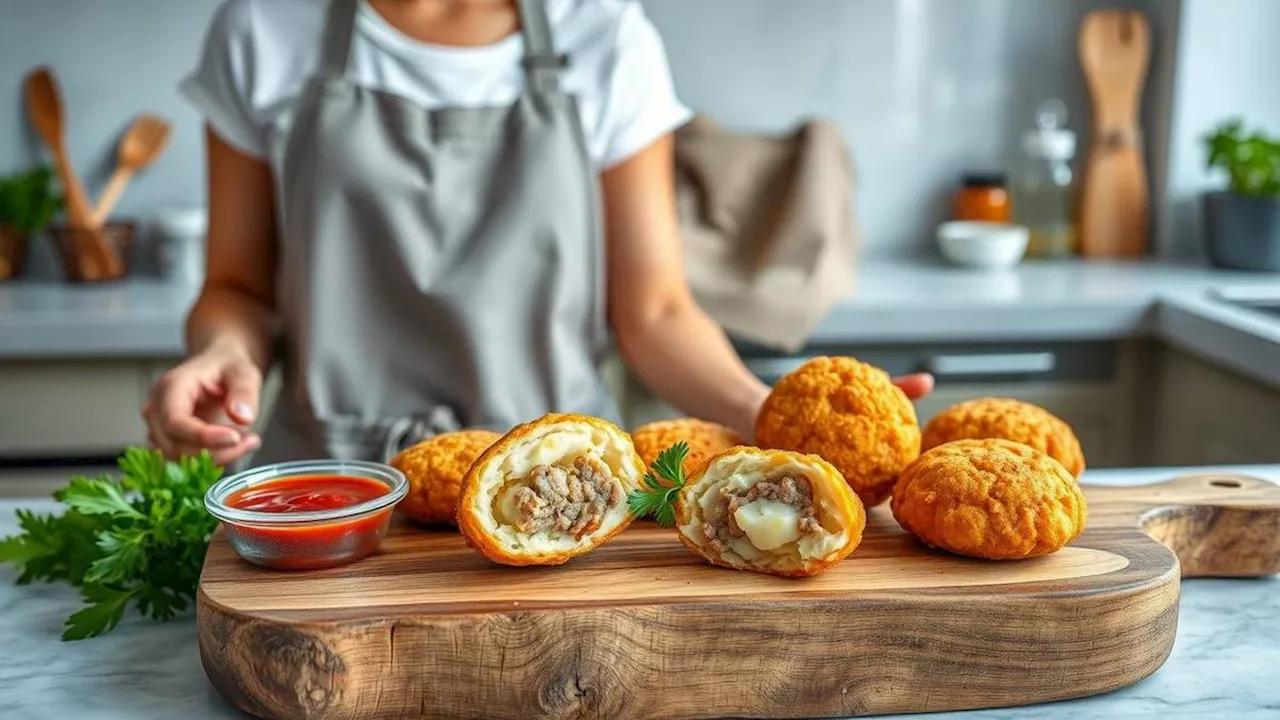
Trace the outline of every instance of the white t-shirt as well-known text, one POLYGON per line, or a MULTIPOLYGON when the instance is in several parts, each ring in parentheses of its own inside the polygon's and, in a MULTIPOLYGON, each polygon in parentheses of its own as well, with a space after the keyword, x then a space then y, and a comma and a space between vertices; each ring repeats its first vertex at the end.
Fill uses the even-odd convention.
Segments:
MULTIPOLYGON (((201 111, 218 136, 237 149, 279 167, 292 117, 293 106, 309 78, 318 72, 326 0, 226 0, 216 13, 196 68, 181 84, 182 93, 201 111)), ((561 72, 561 87, 577 97, 589 154, 601 169, 617 164, 688 121, 692 113, 676 98, 662 41, 636 0, 545 0, 556 51, 569 55, 570 65, 561 72)), ((346 77, 356 83, 398 95, 424 107, 474 107, 512 104, 525 86, 522 37, 517 33, 484 47, 454 47, 423 43, 400 32, 361 0, 346 77)))

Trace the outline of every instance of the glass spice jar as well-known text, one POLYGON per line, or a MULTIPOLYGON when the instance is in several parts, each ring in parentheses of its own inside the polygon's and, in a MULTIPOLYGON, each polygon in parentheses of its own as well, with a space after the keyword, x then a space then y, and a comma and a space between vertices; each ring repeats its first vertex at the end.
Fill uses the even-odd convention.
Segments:
POLYGON ((961 221, 972 221, 1002 223, 1009 223, 1011 218, 1011 205, 1010 198, 1006 185, 1006 177, 1000 173, 969 173, 962 177, 961 187, 954 198, 953 219, 961 221))

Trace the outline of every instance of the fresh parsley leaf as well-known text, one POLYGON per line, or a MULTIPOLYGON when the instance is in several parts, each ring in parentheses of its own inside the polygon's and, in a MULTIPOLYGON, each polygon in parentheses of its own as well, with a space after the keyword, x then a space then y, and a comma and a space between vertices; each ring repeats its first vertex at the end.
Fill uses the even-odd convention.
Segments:
POLYGON ((686 481, 683 469, 683 464, 689 452, 687 443, 680 441, 661 452, 652 464, 652 471, 645 476, 642 482, 642 487, 632 491, 627 498, 628 506, 634 516, 641 518, 651 516, 663 527, 673 527, 676 521, 675 504, 686 481))
POLYGON ((70 616, 65 624, 66 628, 62 636, 63 641, 81 640, 97 636, 114 629, 122 618, 128 601, 133 597, 136 591, 121 591, 99 585, 86 585, 83 590, 84 599, 92 604, 70 616))
POLYGON ((138 527, 127 529, 106 531, 99 535, 97 545, 105 554, 93 562, 85 574, 85 582, 107 584, 123 581, 139 572, 145 561, 145 553, 146 532, 138 527))
POLYGON ((142 514, 126 500, 118 484, 105 477, 95 479, 73 478, 68 488, 61 492, 59 498, 62 502, 78 512, 89 515, 101 514, 122 517, 143 518, 142 514))
POLYGON ((64 581, 82 590, 87 606, 68 620, 64 639, 71 640, 97 636, 116 627, 131 600, 141 615, 164 621, 187 609, 194 599, 207 545, 217 523, 204 507, 204 495, 223 473, 207 452, 168 463, 159 452, 130 448, 119 458, 120 477, 74 478, 53 496, 68 507, 62 514, 39 515, 26 511, 17 511, 21 534, 0 540, 0 560, 21 570, 17 582, 64 581))

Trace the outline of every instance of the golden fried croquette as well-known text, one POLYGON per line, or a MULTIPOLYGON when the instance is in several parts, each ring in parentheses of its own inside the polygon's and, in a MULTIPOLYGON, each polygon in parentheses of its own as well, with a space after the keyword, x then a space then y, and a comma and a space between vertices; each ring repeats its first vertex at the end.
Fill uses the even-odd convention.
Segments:
POLYGON ((677 506, 677 523, 681 543, 714 565, 788 577, 803 577, 818 574, 849 555, 861 541, 866 522, 865 508, 833 465, 815 455, 738 446, 712 457, 682 488, 677 506))
POLYGON ((404 515, 419 522, 454 524, 462 481, 466 472, 481 453, 500 437, 498 433, 486 430, 463 430, 437 435, 402 451, 390 461, 390 465, 401 471, 409 481, 409 492, 396 508, 404 515))
POLYGON ((464 478, 457 516, 459 528, 469 544, 494 562, 510 565, 560 565, 593 549, 627 527, 633 518, 625 498, 640 485, 646 471, 629 435, 605 419, 569 414, 551 414, 515 427, 487 449, 470 468, 464 478))
POLYGON ((1085 468, 1085 461, 1079 441, 1067 423, 1044 409, 1029 403, 1010 398, 993 397, 976 399, 955 404, 945 409, 926 424, 922 438, 922 450, 927 450, 945 443, 962 439, 1000 438, 1028 445, 1055 458, 1077 479, 1085 468))
POLYGON ((636 450, 648 469, 661 452, 682 440, 690 448, 683 465, 686 474, 691 474, 713 456, 728 449, 745 444, 744 439, 736 432, 719 424, 694 418, 681 418, 648 423, 636 429, 632 434, 636 450))
POLYGON ((756 440, 760 446, 816 454, 833 464, 868 508, 885 500, 902 469, 919 455, 921 437, 913 404, 885 371, 851 358, 837 357, 815 357, 782 378, 772 390, 757 419, 756 440))
POLYGON ((1058 461, 1033 447, 1001 439, 973 439, 950 442, 925 452, 903 472, 892 493, 891 509, 899 524, 926 544, 961 555, 991 559, 1018 559, 1053 553, 1080 535, 1087 520, 1086 501, 1075 479, 1058 461))

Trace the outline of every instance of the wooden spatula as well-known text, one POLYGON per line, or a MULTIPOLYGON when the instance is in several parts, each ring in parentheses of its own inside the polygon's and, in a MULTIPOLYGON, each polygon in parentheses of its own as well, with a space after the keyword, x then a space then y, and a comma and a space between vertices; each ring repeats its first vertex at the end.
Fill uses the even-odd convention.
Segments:
POLYGON ((1079 36, 1079 54, 1092 102, 1092 134, 1080 202, 1080 228, 1082 253, 1090 257, 1135 257, 1145 254, 1148 242, 1149 214, 1149 195, 1139 121, 1139 105, 1149 63, 1150 49, 1149 27, 1146 18, 1137 11, 1103 10, 1088 13, 1081 26, 1079 36))
MULTIPOLYGON (((90 229, 91 212, 85 192, 70 162, 65 143, 63 106, 59 90, 51 69, 41 65, 29 73, 24 82, 24 91, 29 119, 54 157, 55 165, 65 197, 66 214, 70 225, 78 229, 90 229)), ((92 258, 80 256, 81 272, 88 279, 98 279, 105 273, 114 278, 122 262, 113 249, 98 232, 81 233, 86 239, 92 258), (96 258, 97 264, 85 261, 96 258)))
POLYGON ((117 166, 98 201, 90 220, 91 227, 101 227, 115 207, 133 175, 151 164, 162 154, 168 143, 172 131, 169 121, 154 115, 142 114, 134 120, 120 141, 117 159, 117 166))

